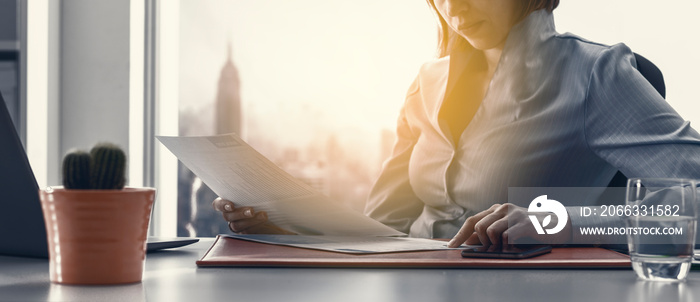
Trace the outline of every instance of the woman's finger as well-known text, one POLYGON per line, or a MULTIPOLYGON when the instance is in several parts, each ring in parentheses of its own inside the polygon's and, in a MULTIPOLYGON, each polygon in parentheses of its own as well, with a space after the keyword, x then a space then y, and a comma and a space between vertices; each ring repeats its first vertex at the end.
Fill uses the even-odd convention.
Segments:
MULTIPOLYGON (((499 244, 500 240, 493 241, 491 237, 487 232, 495 222, 500 220, 505 217, 505 214, 499 211, 495 211, 488 215, 487 215, 477 222, 474 227, 474 231, 477 235, 482 245, 487 246, 493 244, 499 244)), ((500 232, 498 235, 500 236, 500 232)))
POLYGON ((508 216, 505 216, 500 219, 494 222, 490 225, 486 231, 486 234, 490 240, 491 244, 498 245, 502 245, 502 235, 505 231, 509 229, 509 220, 508 216))
POLYGON ((536 232, 530 222, 521 221, 512 226, 506 231, 502 235, 504 243, 512 244, 531 243, 532 241, 539 242, 536 232))
POLYGON ((469 245, 476 245, 480 244, 480 241, 476 233, 474 233, 466 240, 466 244, 469 245))
POLYGON ((245 208, 236 208, 232 211, 227 211, 222 213, 223 216, 226 221, 234 221, 247 219, 252 218, 259 214, 260 213, 255 213, 254 209, 252 208, 247 207, 245 208))
POLYGON ((212 207, 213 205, 214 209, 220 212, 229 212, 234 210, 235 208, 234 204, 231 201, 223 199, 221 197, 217 197, 212 203, 212 207))
POLYGON ((490 214, 495 211, 498 205, 495 205, 490 208, 466 219, 465 223, 463 225, 458 232, 448 244, 448 247, 453 248, 457 247, 466 241, 474 232, 474 225, 478 222, 484 217, 490 214))
POLYGON ((259 212, 256 216, 252 218, 244 219, 233 221, 229 221, 228 225, 232 231, 237 233, 246 232, 246 230, 253 228, 262 224, 267 223, 267 216, 265 212, 259 212))

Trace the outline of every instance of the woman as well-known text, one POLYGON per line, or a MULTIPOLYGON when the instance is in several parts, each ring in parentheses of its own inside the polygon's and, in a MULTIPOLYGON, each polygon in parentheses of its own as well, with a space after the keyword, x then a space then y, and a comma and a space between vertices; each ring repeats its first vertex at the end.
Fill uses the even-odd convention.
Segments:
MULTIPOLYGON (((559 34, 555 31, 552 14, 559 0, 427 0, 437 15, 440 26, 439 58, 423 65, 416 79, 410 87, 398 121, 396 144, 370 194, 365 212, 372 218, 415 237, 452 238, 451 247, 463 243, 502 244, 516 231, 534 233, 533 225, 508 223, 514 221, 527 221, 526 209, 510 204, 497 204, 507 200, 508 187, 605 187, 618 169, 629 177, 675 177, 700 178, 700 136, 665 101, 637 70, 634 55, 625 45, 606 46, 590 42, 569 34, 559 34)), ((230 201, 216 200, 213 206, 223 212, 232 230, 238 232, 285 232, 267 222, 263 213, 255 213, 249 208, 236 209, 230 201)), ((577 211, 568 211, 571 218, 561 235, 565 241, 573 235, 571 229, 585 221, 577 218, 577 211)))

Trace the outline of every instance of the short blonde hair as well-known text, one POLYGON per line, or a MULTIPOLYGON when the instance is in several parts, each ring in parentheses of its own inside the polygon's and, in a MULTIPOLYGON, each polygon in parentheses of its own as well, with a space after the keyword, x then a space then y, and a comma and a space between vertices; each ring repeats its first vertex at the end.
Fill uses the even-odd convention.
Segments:
MULTIPOLYGON (((465 39, 453 31, 439 13, 436 8, 433 0, 426 0, 429 5, 438 18, 438 47, 437 51, 438 57, 443 57, 449 55, 453 50, 464 49, 468 49, 472 47, 465 39)), ((521 5, 519 14, 516 23, 520 21, 536 10, 545 9, 549 12, 552 12, 559 4, 560 0, 515 0, 519 1, 521 5)))

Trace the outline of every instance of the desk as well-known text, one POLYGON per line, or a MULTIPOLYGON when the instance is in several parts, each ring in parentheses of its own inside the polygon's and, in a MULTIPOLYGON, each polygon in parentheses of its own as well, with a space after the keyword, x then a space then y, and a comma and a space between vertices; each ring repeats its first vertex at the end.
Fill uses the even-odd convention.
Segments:
POLYGON ((193 245, 173 250, 148 254, 143 282, 138 284, 111 286, 75 286, 51 284, 48 278, 48 260, 0 256, 0 301, 213 301, 354 301, 509 301, 696 301, 700 300, 700 271, 692 271, 685 283, 654 283, 637 280, 631 269, 604 270, 524 269, 310 269, 252 268, 197 268, 195 263, 214 241, 210 238, 206 238, 193 245))

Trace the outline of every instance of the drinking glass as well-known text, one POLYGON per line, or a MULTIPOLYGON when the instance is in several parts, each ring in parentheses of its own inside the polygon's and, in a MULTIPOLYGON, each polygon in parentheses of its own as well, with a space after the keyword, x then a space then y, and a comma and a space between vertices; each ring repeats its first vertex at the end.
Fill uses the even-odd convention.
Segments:
POLYGON ((695 180, 685 179, 658 178, 634 178, 628 180, 626 198, 625 213, 626 231, 632 266, 639 278, 646 280, 669 281, 680 281, 685 279, 691 266, 694 251, 697 217, 696 202, 697 196, 695 180))

